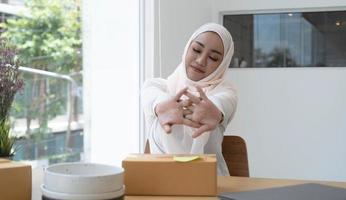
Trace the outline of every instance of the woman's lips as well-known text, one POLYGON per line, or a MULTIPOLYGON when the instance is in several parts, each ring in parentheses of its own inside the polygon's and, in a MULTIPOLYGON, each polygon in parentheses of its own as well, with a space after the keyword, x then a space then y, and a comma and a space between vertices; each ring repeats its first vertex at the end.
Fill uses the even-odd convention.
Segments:
POLYGON ((206 72, 202 70, 198 67, 191 65, 189 66, 195 71, 199 73, 204 73, 206 72))

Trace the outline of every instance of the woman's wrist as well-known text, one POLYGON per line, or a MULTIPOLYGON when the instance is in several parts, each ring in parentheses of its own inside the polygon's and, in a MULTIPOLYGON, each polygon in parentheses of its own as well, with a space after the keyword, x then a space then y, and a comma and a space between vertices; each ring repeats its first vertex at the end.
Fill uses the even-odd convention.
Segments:
POLYGON ((155 107, 154 110, 155 116, 158 117, 161 113, 161 107, 159 102, 155 107))
POLYGON ((159 103, 155 106, 154 111, 154 112, 156 116, 157 117, 166 111, 167 109, 165 105, 166 105, 165 102, 160 102, 162 103, 159 103))

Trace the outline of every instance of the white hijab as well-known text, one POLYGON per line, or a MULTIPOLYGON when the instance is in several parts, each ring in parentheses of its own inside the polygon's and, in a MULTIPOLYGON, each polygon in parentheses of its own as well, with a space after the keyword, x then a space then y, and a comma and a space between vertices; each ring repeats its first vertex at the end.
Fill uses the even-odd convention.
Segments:
POLYGON ((176 69, 168 78, 168 89, 171 95, 175 95, 179 91, 185 87, 189 87, 192 91, 195 86, 199 86, 206 92, 213 89, 220 83, 224 81, 225 74, 226 70, 229 66, 234 52, 234 45, 231 34, 229 32, 226 28, 218 24, 212 23, 208 23, 203 25, 194 32, 188 41, 185 47, 181 62, 176 69), (197 81, 193 81, 188 78, 186 73, 185 58, 189 47, 192 41, 197 38, 200 34, 205 32, 213 32, 219 35, 222 40, 224 49, 224 54, 223 59, 221 63, 215 71, 208 76, 201 80, 197 81))
MULTIPOLYGON (((226 28, 218 24, 212 23, 208 23, 203 25, 194 32, 188 41, 185 47, 181 62, 174 72, 169 76, 167 82, 168 92, 172 95, 174 95, 183 88, 188 87, 191 92, 196 95, 200 95, 196 91, 195 85, 201 87, 206 94, 211 94, 215 91, 223 90, 229 88, 233 88, 233 86, 225 80, 225 76, 226 70, 229 66, 234 52, 234 46, 231 34, 229 32, 226 28), (214 32, 219 35, 223 42, 224 52, 223 60, 216 70, 208 76, 203 79, 198 81, 194 81, 188 78, 186 73, 185 58, 189 47, 192 41, 197 38, 200 34, 205 32, 214 32)), ((196 129, 182 125, 176 125, 172 127, 172 134, 164 134, 163 144, 165 147, 167 153, 183 154, 187 153, 196 154, 203 154, 205 145, 209 139, 210 132, 204 133, 198 137, 193 139, 191 136, 196 129)))

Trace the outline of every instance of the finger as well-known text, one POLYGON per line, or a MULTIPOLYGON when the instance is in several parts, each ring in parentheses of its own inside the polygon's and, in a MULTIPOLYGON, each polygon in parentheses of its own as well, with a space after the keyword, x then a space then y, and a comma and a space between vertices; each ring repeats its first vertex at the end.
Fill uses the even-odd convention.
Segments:
POLYGON ((192 121, 188 119, 183 119, 183 124, 194 128, 200 128, 201 125, 199 123, 192 121))
POLYGON ((185 87, 185 88, 179 91, 174 98, 175 101, 179 101, 179 100, 183 94, 187 91, 187 87, 185 87))
POLYGON ((196 96, 195 96, 192 94, 188 92, 185 92, 185 94, 193 103, 198 104, 200 102, 200 98, 196 96))
POLYGON ((208 125, 203 125, 195 131, 192 136, 192 138, 195 138, 199 136, 205 132, 210 130, 208 125))
POLYGON ((171 126, 168 124, 167 124, 163 125, 163 127, 164 131, 168 134, 171 133, 171 126))
POLYGON ((191 100, 187 99, 185 100, 183 100, 178 103, 183 107, 186 107, 191 106, 192 102, 191 100))
POLYGON ((188 106, 187 109, 188 110, 192 111, 193 113, 195 109, 195 106, 188 106))
POLYGON ((192 120, 192 114, 188 114, 187 116, 186 114, 184 118, 187 119, 192 120))
POLYGON ((193 113, 192 111, 188 109, 184 109, 183 112, 183 116, 189 115, 193 113))
POLYGON ((208 99, 204 91, 198 86, 196 86, 197 89, 200 95, 200 98, 204 99, 202 100, 207 100, 208 99))

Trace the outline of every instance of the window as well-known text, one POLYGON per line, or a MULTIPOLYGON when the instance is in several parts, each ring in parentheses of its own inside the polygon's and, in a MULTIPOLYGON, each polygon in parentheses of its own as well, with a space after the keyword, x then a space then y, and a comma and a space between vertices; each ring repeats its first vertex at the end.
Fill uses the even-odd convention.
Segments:
MULTIPOLYGON (((24 81, 23 91, 17 93, 15 100, 12 105, 11 116, 11 135, 16 138, 14 160, 29 161, 34 164, 42 165, 69 161, 79 161, 84 159, 84 130, 82 100, 83 83, 82 70, 82 47, 81 32, 80 3, 74 0, 62 1, 56 0, 54 1, 33 1, 28 4, 18 4, 20 8, 28 11, 26 16, 19 12, 8 13, 4 6, 0 6, 0 13, 2 25, 0 35, 12 41, 19 50, 21 76, 24 81)), ((7 1, 10 10, 15 10, 11 3, 21 1, 7 1)))
POLYGON ((230 67, 346 67, 346 11, 335 11, 331 12, 304 12, 269 14, 224 15, 223 20, 224 25, 232 34, 235 45, 235 52, 230 67))

